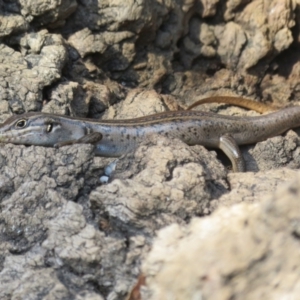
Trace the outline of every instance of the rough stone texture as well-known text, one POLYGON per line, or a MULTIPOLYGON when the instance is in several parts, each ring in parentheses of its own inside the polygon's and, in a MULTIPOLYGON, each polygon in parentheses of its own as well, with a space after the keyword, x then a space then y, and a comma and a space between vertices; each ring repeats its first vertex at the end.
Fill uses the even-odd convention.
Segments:
POLYGON ((266 191, 272 191, 276 193, 283 183, 287 182, 292 181, 298 176, 298 171, 286 168, 285 168, 260 172, 254 174, 249 172, 243 173, 232 173, 227 175, 228 183, 230 187, 230 192, 222 195, 222 196, 210 202, 210 211, 214 211, 217 207, 222 206, 229 207, 237 203, 246 202, 253 203, 260 202, 266 198, 266 191))
POLYGON ((127 231, 141 230, 151 235, 158 229, 170 223, 187 221, 194 215, 201 215, 207 212, 210 200, 226 192, 228 187, 225 179, 225 172, 224 167, 214 159, 215 155, 200 147, 190 148, 179 140, 174 141, 155 136, 143 143, 134 154, 118 161, 114 179, 108 186, 101 186, 91 193, 90 198, 91 203, 103 213, 108 215, 113 223, 127 231), (129 167, 128 160, 131 162, 129 167))
MULTIPOLYGON (((273 59, 288 48, 293 40, 291 29, 296 23, 298 11, 295 0, 273 1, 260 0, 250 1, 167 1, 127 1, 125 6, 123 1, 81 1, 77 2, 71 1, 21 1, 19 6, 13 3, 0 5, 5 13, 1 18, 0 35, 7 37, 7 46, 19 49, 24 56, 18 57, 19 65, 23 59, 30 64, 51 53, 41 49, 46 45, 60 44, 59 37, 52 33, 45 33, 46 29, 61 29, 64 41, 68 41, 68 67, 65 73, 67 79, 78 82, 83 85, 95 78, 103 83, 107 80, 107 76, 129 87, 135 86, 161 89, 165 92, 179 96, 186 101, 193 102, 197 96, 209 93, 221 88, 233 91, 238 94, 252 95, 262 89, 261 95, 266 99, 281 99, 294 96, 298 89, 296 82, 291 87, 280 74, 275 74, 278 63, 273 59), (274 79, 272 75, 277 75, 286 86, 284 93, 281 85, 274 92, 267 82, 274 79), (230 81, 225 83, 219 75, 227 70, 230 81), (261 71, 266 70, 271 60, 273 65, 263 78, 261 71), (30 34, 25 32, 31 30, 30 34)), ((10 85, 10 97, 4 97, 6 101, 12 98, 14 102, 31 97, 30 104, 11 105, 10 110, 14 112, 41 109, 43 95, 38 93, 36 89, 41 90, 60 78, 61 74, 54 74, 49 78, 41 64, 35 65, 35 74, 22 74, 27 80, 32 89, 28 95, 28 83, 24 89, 22 81, 17 80, 14 87, 10 85)), ((66 62, 66 54, 61 53, 55 62, 58 73, 66 62)), ((9 66, 5 72, 15 73, 13 67, 9 66)), ((288 58, 294 63, 296 53, 288 58)), ((118 92, 115 96, 120 99, 118 92)), ((31 69, 30 65, 24 68, 31 69)))
MULTIPOLYGON (((1 148, 1 231, 1 238, 3 242, 1 248, 2 266, 0 274, 2 287, 0 286, 1 299, 11 299, 18 298, 22 294, 27 296, 32 294, 32 299, 38 299, 40 291, 50 299, 62 299, 66 297, 73 298, 77 290, 88 294, 95 291, 95 287, 99 286, 100 290, 96 289, 97 294, 95 299, 101 299, 99 295, 108 293, 114 285, 118 293, 125 294, 128 288, 124 290, 124 278, 120 279, 125 269, 132 268, 132 260, 141 253, 136 247, 140 248, 144 242, 136 236, 129 241, 133 253, 126 251, 125 237, 105 236, 104 232, 98 230, 96 224, 91 218, 91 212, 86 205, 81 205, 69 200, 88 201, 87 194, 99 184, 99 176, 103 174, 103 168, 108 163, 93 157, 93 147, 84 145, 73 147, 65 147, 60 150, 38 147, 15 147, 11 145, 7 145, 1 148)), ((83 295, 83 299, 90 299, 83 295)))
POLYGON ((58 0, 50 0, 45 2, 44 0, 20 0, 20 9, 21 15, 25 17, 28 22, 32 21, 32 20, 40 25, 47 25, 53 28, 58 26, 62 26, 65 22, 66 18, 70 16, 77 8, 77 2, 74 0, 66 0, 62 1, 58 0))
POLYGON ((87 114, 89 109, 90 99, 87 94, 80 85, 76 82, 69 81, 69 82, 62 83, 53 88, 50 93, 49 98, 49 102, 45 103, 42 111, 46 113, 62 114, 63 115, 67 114, 75 115, 81 117, 85 117, 87 114))
MULTIPOLYGON (((172 287, 188 287, 182 291, 210 299, 297 298, 299 282, 297 275, 299 260, 297 247, 298 227, 297 186, 265 201, 268 192, 279 193, 281 185, 299 176, 299 131, 290 131, 284 135, 242 148, 248 171, 244 174, 231 174, 229 160, 219 151, 209 151, 200 146, 188 147, 179 141, 153 136, 137 149, 118 160, 115 172, 107 184, 101 185, 99 177, 103 175, 105 167, 114 160, 94 157, 92 146, 80 145, 58 149, 4 145, 0 145, 0 299, 124 299, 137 281, 143 260, 148 287, 136 288, 137 293, 142 292, 145 298, 157 299, 167 290, 173 294, 172 287), (159 239, 148 256, 154 238, 158 233, 159 239), (162 276, 171 269, 177 274, 162 276), (170 264, 176 258, 175 270, 170 264), (171 225, 167 230, 160 231, 164 226, 171 225), (156 266, 166 266, 159 271, 156 266)), ((299 87, 300 65, 299 60, 300 12, 298 0, 129 0, 84 0, 34 0, 8 1, 0 0, 0 121, 15 113, 37 111, 107 119, 136 117, 169 110, 178 110, 205 96, 222 95, 240 95, 282 106, 299 101, 299 87)), ((201 109, 230 115, 251 116, 257 114, 224 105, 204 105, 201 109)))
POLYGON ((274 195, 255 205, 247 203, 243 203, 227 208, 218 209, 212 216, 201 219, 194 218, 188 226, 182 226, 174 224, 160 231, 151 251, 143 264, 142 270, 146 276, 147 288, 140 288, 144 299, 254 299, 267 298, 271 299, 284 298, 297 298, 300 291, 299 277, 299 265, 297 261, 300 257, 299 244, 300 178, 298 173, 294 182, 281 189, 274 195))
POLYGON ((110 107, 103 115, 103 119, 125 119, 138 117, 146 115, 158 113, 166 111, 166 107, 170 110, 177 110, 181 109, 181 108, 172 96, 168 97, 164 95, 159 94, 153 90, 134 89, 128 93, 126 98, 119 104, 110 107), (145 104, 145 99, 148 101, 145 104))
POLYGON ((55 81, 61 78, 61 72, 67 58, 67 54, 63 39, 60 35, 48 34, 47 30, 43 30, 39 32, 31 34, 26 34, 20 38, 11 39, 12 44, 18 43, 21 48, 21 52, 16 51, 4 44, 0 45, 0 59, 1 63, 0 68, 1 85, 0 87, 1 101, 7 101, 11 111, 17 113, 21 113, 25 111, 33 111, 41 108, 43 97, 42 92, 42 88, 51 84, 55 81))
POLYGON ((263 170, 277 169, 281 167, 287 167, 295 169, 300 167, 300 155, 299 150, 300 141, 298 135, 294 131, 290 131, 284 136, 279 136, 271 138, 266 141, 257 144, 245 154, 246 162, 248 158, 251 160, 248 164, 248 170, 254 171, 263 170))

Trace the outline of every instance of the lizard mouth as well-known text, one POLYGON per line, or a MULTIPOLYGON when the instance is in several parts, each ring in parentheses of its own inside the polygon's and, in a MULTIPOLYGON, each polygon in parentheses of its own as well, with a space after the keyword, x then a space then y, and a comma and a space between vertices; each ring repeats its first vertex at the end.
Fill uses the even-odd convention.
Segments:
POLYGON ((33 129, 23 129, 22 131, 16 130, 8 130, 1 132, 0 130, 0 143, 14 143, 12 144, 24 143, 24 138, 32 136, 35 134, 32 130, 33 129))

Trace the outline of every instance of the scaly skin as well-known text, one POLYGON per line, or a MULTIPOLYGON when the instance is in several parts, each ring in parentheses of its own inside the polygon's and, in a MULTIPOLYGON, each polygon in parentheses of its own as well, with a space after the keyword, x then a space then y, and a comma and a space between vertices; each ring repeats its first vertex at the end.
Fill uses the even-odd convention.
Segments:
POLYGON ((189 145, 199 144, 203 146, 222 149, 232 162, 234 171, 244 171, 244 163, 238 145, 255 143, 280 134, 291 128, 300 127, 300 105, 283 109, 266 115, 255 117, 242 117, 230 116, 198 111, 184 111, 166 112, 138 118, 121 120, 99 120, 77 118, 43 113, 29 113, 11 117, 0 126, 0 142, 17 144, 47 146, 52 146, 70 144, 76 142, 92 142, 96 144, 95 155, 117 157, 130 151, 149 135, 154 133, 181 140, 189 145), (99 134, 95 141, 95 132, 99 134), (93 134, 93 139, 89 139, 93 134))

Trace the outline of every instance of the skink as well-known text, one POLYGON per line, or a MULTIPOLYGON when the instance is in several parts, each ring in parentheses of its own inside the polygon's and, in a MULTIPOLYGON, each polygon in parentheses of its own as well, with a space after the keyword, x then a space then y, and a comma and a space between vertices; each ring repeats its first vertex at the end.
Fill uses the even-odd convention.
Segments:
POLYGON ((292 128, 300 127, 300 106, 295 106, 282 109, 269 114, 255 117, 245 117, 229 116, 199 111, 170 111, 133 119, 115 120, 100 120, 78 118, 44 113, 29 113, 9 117, 0 127, 0 142, 18 144, 48 146, 60 146, 73 143, 94 143, 96 155, 112 157, 117 157, 130 151, 150 135, 154 133, 181 140, 189 145, 197 144, 212 148, 220 148, 228 157, 232 163, 234 171, 245 171, 244 161, 238 145, 255 143, 280 134, 292 128))

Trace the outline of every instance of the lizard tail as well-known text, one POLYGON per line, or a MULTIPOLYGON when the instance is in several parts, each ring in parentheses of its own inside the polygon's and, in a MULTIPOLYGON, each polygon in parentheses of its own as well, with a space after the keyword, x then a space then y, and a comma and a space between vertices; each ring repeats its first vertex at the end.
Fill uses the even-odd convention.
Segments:
POLYGON ((188 107, 186 110, 190 110, 199 105, 200 105, 208 103, 220 103, 229 104, 241 107, 248 109, 253 110, 259 113, 264 113, 278 110, 278 108, 277 107, 252 100, 240 97, 224 96, 214 96, 202 99, 201 99, 197 101, 188 107))

